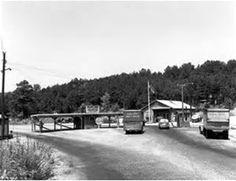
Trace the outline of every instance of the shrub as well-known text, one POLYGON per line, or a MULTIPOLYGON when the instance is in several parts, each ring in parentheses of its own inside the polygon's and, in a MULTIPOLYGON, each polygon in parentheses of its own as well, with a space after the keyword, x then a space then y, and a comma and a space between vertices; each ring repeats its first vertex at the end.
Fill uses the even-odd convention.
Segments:
POLYGON ((44 180, 48 179, 53 176, 53 165, 54 161, 53 154, 53 149, 47 145, 44 144, 36 140, 28 138, 18 138, 7 141, 0 141, 1 146, 0 155, 0 179, 6 180, 10 179, 11 180, 28 180, 26 179, 35 180, 44 180))

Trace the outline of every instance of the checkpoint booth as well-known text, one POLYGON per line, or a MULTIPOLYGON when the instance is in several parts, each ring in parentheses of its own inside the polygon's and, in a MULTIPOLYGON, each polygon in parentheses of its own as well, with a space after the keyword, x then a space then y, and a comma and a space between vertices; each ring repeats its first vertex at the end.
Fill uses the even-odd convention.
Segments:
POLYGON ((3 125, 2 115, 0 115, 0 139, 5 138, 9 138, 10 137, 9 130, 9 121, 8 117, 5 117, 4 128, 4 133, 3 133, 3 129, 2 125, 3 127, 2 123, 3 125), (3 135, 3 138, 2 136, 3 135))

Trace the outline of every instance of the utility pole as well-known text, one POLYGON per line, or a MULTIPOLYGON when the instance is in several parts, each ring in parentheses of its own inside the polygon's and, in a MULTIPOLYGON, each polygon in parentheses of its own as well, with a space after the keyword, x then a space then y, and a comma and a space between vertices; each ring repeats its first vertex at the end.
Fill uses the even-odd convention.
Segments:
POLYGON ((148 107, 149 119, 149 123, 151 123, 151 115, 150 102, 150 92, 149 91, 150 87, 149 82, 148 80, 147 90, 148 88, 147 92, 148 90, 148 107))
POLYGON ((2 73, 2 89, 1 100, 2 98, 1 107, 1 111, 2 127, 2 136, 1 134, 2 139, 4 138, 5 128, 5 93, 4 95, 5 89, 5 71, 8 70, 12 70, 9 68, 6 69, 5 67, 6 63, 6 53, 5 51, 1 52, 3 53, 3 58, 2 73))
POLYGON ((1 115, 2 123, 2 139, 4 138, 5 126, 5 117, 4 113, 5 107, 4 92, 5 86, 5 69, 6 59, 5 55, 6 57, 6 52, 3 51, 2 54, 3 52, 3 58, 2 73, 2 97, 1 95, 2 103, 1 115))
MULTIPOLYGON (((184 121, 184 87, 188 85, 193 85, 192 81, 191 83, 178 84, 176 85, 181 87, 181 94, 182 108, 182 121, 184 121)), ((180 123, 178 120, 178 125, 176 126, 180 127, 180 123)))

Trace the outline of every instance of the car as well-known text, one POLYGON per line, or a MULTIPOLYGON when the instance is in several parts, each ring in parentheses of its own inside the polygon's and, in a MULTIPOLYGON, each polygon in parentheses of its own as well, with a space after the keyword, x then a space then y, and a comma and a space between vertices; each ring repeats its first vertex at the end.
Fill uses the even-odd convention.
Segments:
POLYGON ((159 122, 159 128, 162 129, 162 128, 169 129, 170 127, 169 120, 167 119, 160 119, 159 122))

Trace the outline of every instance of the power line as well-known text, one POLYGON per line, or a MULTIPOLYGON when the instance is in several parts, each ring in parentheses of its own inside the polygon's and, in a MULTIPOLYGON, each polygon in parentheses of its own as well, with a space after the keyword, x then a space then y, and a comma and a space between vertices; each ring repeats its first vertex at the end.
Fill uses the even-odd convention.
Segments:
POLYGON ((48 69, 45 69, 30 65, 29 65, 18 63, 9 62, 9 64, 13 67, 15 68, 13 69, 18 69, 20 71, 22 71, 22 70, 19 69, 23 69, 23 71, 26 71, 32 70, 32 69, 37 71, 40 72, 41 72, 48 75, 49 76, 58 77, 56 78, 70 79, 68 78, 72 79, 76 76, 69 75, 64 72, 60 72, 56 70, 57 71, 50 69, 52 70, 48 69))

